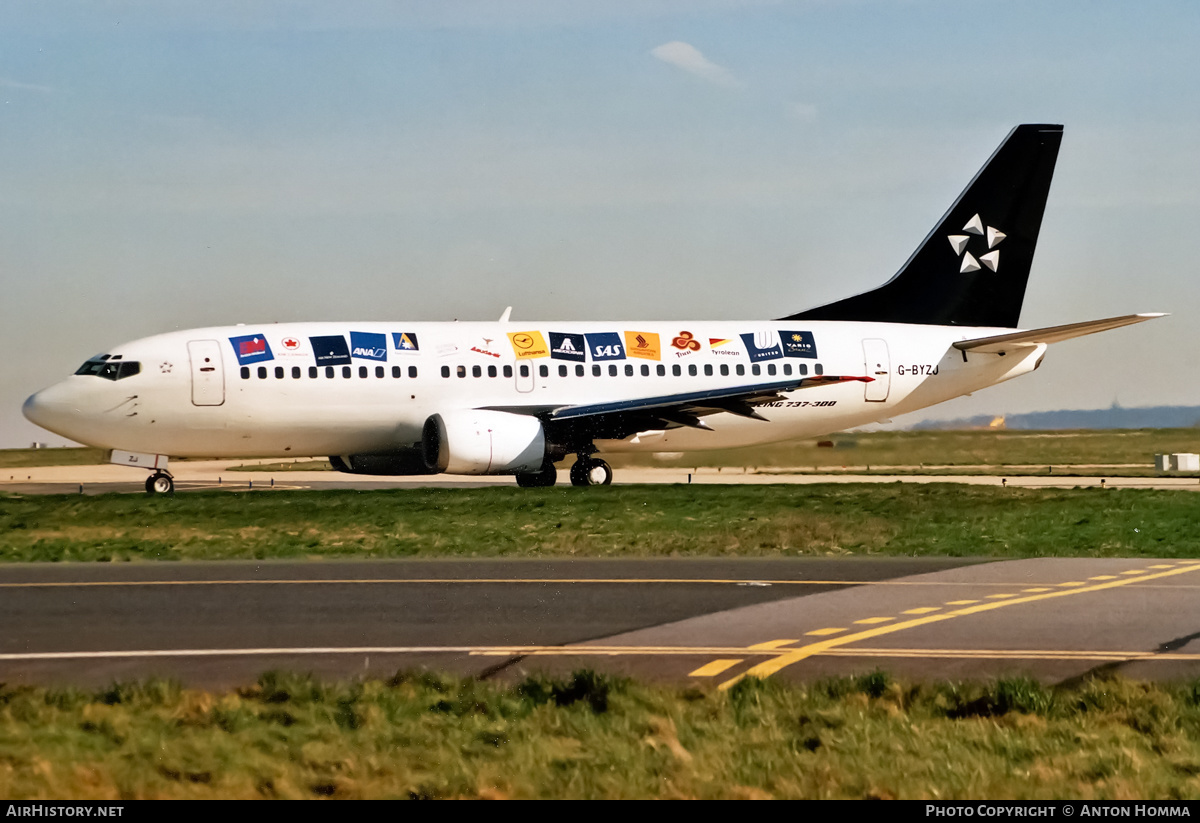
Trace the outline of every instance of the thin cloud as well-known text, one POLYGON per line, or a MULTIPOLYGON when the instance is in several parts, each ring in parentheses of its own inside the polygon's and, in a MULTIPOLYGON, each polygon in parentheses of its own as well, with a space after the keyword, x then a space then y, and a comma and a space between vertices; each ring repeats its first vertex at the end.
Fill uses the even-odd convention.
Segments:
POLYGON ((651 50, 650 54, 660 60, 701 78, 727 88, 734 88, 742 86, 727 69, 707 59, 700 51, 690 44, 679 41, 672 41, 659 46, 651 50))
POLYGON ((55 92, 53 88, 48 86, 21 82, 6 78, 0 77, 0 87, 44 93, 50 93, 55 92))

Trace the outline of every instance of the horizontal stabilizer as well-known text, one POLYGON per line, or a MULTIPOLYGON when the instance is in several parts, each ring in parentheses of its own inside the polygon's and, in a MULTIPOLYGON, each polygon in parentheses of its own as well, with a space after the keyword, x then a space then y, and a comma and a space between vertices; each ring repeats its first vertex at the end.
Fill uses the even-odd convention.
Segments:
POLYGON ((1163 313, 1142 313, 1098 320, 1003 334, 954 342, 953 347, 965 351, 1002 354, 1015 349, 1035 347, 1042 344, 1048 344, 1167 316, 1163 313))

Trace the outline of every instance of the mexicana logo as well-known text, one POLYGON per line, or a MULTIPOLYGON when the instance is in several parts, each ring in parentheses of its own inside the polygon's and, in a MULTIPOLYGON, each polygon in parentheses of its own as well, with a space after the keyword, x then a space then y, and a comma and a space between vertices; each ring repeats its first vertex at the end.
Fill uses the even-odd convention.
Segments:
POLYGON ((271 349, 264 335, 256 334, 229 338, 234 351, 240 365, 269 361, 274 359, 271 349))
POLYGON ((563 333, 549 332, 551 354, 551 358, 571 361, 582 362, 586 359, 586 347, 584 335, 572 333, 563 333))
POLYGON ((387 354, 386 335, 382 333, 371 333, 350 331, 351 343, 351 353, 353 357, 377 361, 387 361, 387 354))

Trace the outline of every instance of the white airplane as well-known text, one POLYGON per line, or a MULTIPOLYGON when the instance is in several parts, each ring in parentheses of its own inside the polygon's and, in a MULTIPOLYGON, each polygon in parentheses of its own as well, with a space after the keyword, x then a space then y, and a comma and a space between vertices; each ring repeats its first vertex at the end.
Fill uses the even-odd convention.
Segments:
POLYGON ((332 322, 244 325, 179 331, 128 342, 87 360, 74 375, 28 398, 22 410, 30 421, 80 443, 113 450, 112 462, 150 469, 148 493, 173 491, 168 457, 328 457, 339 471, 378 475, 514 475, 521 486, 551 486, 557 478, 555 463, 575 453, 570 482, 580 486, 610 484, 613 470, 597 453, 722 449, 817 436, 890 418, 1003 382, 1038 368, 1050 343, 1163 316, 1139 314, 1027 331, 1016 329, 1062 132, 1059 125, 1020 125, 1012 131, 898 273, 878 289, 773 321, 573 322, 525 323, 494 323, 332 322))

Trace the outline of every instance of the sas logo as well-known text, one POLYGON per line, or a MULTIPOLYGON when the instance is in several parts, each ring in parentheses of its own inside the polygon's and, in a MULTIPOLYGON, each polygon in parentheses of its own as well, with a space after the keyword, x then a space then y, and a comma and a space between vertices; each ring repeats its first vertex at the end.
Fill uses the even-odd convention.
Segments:
POLYGON ((782 358, 783 354, 775 332, 766 332, 744 333, 740 335, 747 352, 752 362, 782 358))
POLYGON ((583 334, 549 332, 550 342, 550 357, 554 359, 582 362, 586 359, 586 349, 585 338, 583 334))
POLYGON ((517 359, 544 358, 549 356, 549 350, 540 331, 528 331, 526 332, 511 332, 507 333, 517 359))
POLYGON ((352 357, 377 361, 387 361, 386 335, 382 333, 367 333, 350 331, 351 343, 351 353, 352 357))
POLYGON ((607 332, 586 334, 588 352, 594 362, 609 360, 621 360, 625 359, 624 345, 618 333, 607 332))
POLYGON ((625 331, 624 334, 627 353, 631 357, 654 360, 661 360, 661 350, 659 337, 657 333, 625 331))
POLYGON ((229 338, 234 351, 240 365, 269 361, 274 359, 271 349, 263 334, 234 337, 229 338))
POLYGON ((965 274, 979 271, 985 267, 997 273, 999 264, 999 251, 995 248, 1006 238, 1006 234, 990 226, 985 227, 979 214, 975 214, 962 229, 966 234, 947 236, 956 256, 962 256, 959 272, 965 274), (967 249, 972 235, 986 237, 988 251, 980 255, 977 260, 967 249))
POLYGON ((392 335, 394 350, 404 353, 417 353, 419 349, 417 337, 415 333, 397 333, 393 332, 392 335))
POLYGON ((815 341, 811 332, 803 331, 780 331, 780 337, 782 341, 784 357, 793 358, 807 358, 814 359, 818 357, 815 341))
POLYGON ((352 362, 345 337, 341 335, 333 335, 331 336, 318 336, 310 337, 310 341, 315 357, 316 365, 321 366, 348 365, 352 362))

